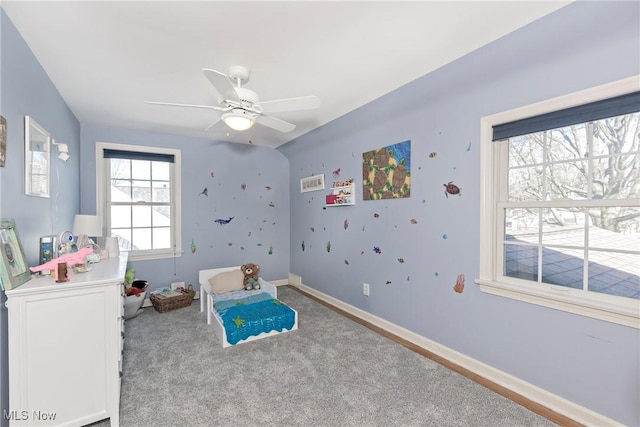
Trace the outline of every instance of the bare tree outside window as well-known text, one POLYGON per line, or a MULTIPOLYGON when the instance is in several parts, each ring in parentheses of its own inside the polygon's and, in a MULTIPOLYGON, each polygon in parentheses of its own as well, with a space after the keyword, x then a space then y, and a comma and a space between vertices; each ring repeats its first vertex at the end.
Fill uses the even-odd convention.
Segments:
POLYGON ((640 150, 640 112, 510 138, 508 142, 508 166, 507 193, 504 208, 505 275, 559 285, 640 299, 640 150))

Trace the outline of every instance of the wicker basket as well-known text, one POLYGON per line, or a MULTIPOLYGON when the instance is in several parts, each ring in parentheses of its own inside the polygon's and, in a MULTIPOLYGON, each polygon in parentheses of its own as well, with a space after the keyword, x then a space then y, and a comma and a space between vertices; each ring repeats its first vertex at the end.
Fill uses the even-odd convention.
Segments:
POLYGON ((176 296, 163 298, 153 294, 150 297, 151 302, 155 310, 161 313, 167 312, 173 310, 190 306, 195 295, 195 291, 188 291, 182 295, 176 296))

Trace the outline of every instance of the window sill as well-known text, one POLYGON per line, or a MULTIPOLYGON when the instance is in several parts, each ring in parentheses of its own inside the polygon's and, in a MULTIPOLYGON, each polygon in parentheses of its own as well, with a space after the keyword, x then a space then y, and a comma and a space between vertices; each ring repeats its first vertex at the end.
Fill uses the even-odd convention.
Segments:
POLYGON ((552 286, 513 285, 489 280, 477 279, 475 281, 479 286, 482 292, 513 299, 555 309, 635 328, 640 330, 640 301, 632 300, 619 302, 618 298, 605 295, 598 295, 598 298, 588 298, 569 289, 552 286))
POLYGON ((130 251, 128 257, 128 261, 140 261, 153 260, 173 258, 177 258, 182 257, 183 251, 179 250, 174 251, 172 250, 168 252, 166 251, 150 251, 146 252, 140 251, 130 251))

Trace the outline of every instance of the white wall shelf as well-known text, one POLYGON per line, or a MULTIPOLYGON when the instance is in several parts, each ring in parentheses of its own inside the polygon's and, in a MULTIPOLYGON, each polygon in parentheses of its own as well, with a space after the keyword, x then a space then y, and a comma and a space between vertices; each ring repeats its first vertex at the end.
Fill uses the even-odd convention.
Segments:
POLYGON ((342 206, 346 206, 355 205, 355 186, 354 181, 355 180, 351 179, 346 181, 340 182, 333 182, 331 189, 331 193, 326 196, 326 204, 325 206, 329 207, 342 206))

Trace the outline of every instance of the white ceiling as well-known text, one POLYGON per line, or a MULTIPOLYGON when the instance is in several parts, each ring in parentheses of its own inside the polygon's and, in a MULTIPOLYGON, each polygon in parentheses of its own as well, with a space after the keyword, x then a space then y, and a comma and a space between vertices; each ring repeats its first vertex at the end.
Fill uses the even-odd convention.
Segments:
POLYGON ((374 1, 253 1, 27 1, 3 0, 2 6, 25 40, 79 121, 102 126, 135 129, 276 147, 353 110, 492 41, 566 5, 569 1, 374 1), (258 125, 245 132, 231 131, 221 122, 204 132, 220 113, 210 110, 149 105, 145 100, 217 106, 217 94, 200 69, 209 68, 226 73, 231 65, 245 65, 252 73, 246 87, 257 92, 262 101, 312 95, 320 97, 321 107, 316 110, 281 113, 272 115, 298 125, 293 132, 283 133, 258 125))

